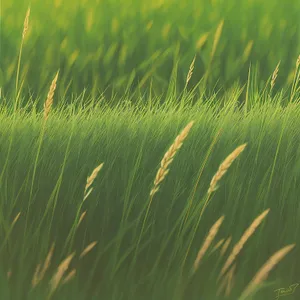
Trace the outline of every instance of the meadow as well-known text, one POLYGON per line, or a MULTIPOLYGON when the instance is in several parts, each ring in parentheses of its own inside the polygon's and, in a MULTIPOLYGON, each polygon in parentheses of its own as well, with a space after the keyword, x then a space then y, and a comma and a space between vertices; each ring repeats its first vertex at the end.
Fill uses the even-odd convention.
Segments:
POLYGON ((76 299, 163 299, 181 300, 192 299, 277 299, 284 295, 288 299, 298 299, 300 294, 300 255, 298 242, 300 238, 300 87, 299 24, 297 17, 300 5, 292 1, 285 4, 278 1, 202 1, 203 7, 195 1, 180 2, 172 0, 144 3, 133 0, 120 3, 115 0, 64 2, 58 0, 41 2, 33 0, 28 9, 28 3, 6 2, 2 4, 1 28, 0 167, 0 299, 76 299))

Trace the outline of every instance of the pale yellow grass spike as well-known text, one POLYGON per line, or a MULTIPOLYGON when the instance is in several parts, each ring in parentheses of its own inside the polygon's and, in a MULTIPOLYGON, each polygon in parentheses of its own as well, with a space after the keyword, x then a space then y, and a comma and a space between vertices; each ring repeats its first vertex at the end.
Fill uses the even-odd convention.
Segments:
POLYGON ((159 188, 159 184, 163 181, 169 171, 168 167, 173 160, 173 158, 182 145, 183 142, 187 136, 190 130, 194 123, 194 121, 191 121, 182 131, 176 138, 174 142, 165 154, 161 162, 160 167, 156 175, 156 177, 154 181, 154 185, 150 193, 150 196, 152 196, 157 192, 159 188))
POLYGON ((81 252, 83 253, 81 253, 79 258, 82 258, 83 257, 95 247, 97 243, 97 241, 95 241, 91 243, 81 252))
POLYGON ((12 228, 18 220, 20 216, 21 212, 19 212, 14 219, 12 223, 12 228))
POLYGON ((246 46, 245 50, 244 51, 242 56, 243 62, 246 62, 248 59, 251 53, 251 51, 253 47, 254 41, 252 40, 250 40, 246 46))
POLYGON ((51 263, 51 261, 53 254, 55 246, 55 243, 53 243, 46 258, 44 263, 43 268, 41 271, 39 281, 41 281, 43 279, 46 272, 48 270, 51 263))
POLYGON ((86 214, 86 211, 84 211, 81 215, 77 225, 78 228, 80 224, 84 218, 86 214))
POLYGON ((191 64, 189 68, 189 71, 187 75, 185 87, 187 87, 188 84, 191 78, 193 73, 194 67, 196 56, 197 55, 195 55, 191 64))
POLYGON ((228 273, 228 277, 226 289, 225 294, 226 297, 229 297, 233 287, 234 281, 234 273, 236 268, 236 264, 234 264, 230 269, 228 273))
POLYGON ((57 271, 53 276, 51 280, 51 288, 50 293, 53 293, 57 288, 60 283, 62 278, 69 267, 70 264, 72 260, 75 255, 75 252, 74 252, 68 256, 58 267, 57 271))
POLYGON ((74 269, 70 271, 66 276, 62 282, 62 286, 63 285, 67 283, 75 277, 76 273, 76 269, 74 269))
POLYGON ((35 287, 39 282, 39 277, 41 266, 41 264, 38 264, 35 270, 35 272, 32 279, 31 284, 32 282, 32 287, 35 287))
POLYGON ((29 24, 30 8, 31 7, 29 7, 26 13, 25 19, 24 22, 22 37, 22 39, 24 39, 28 30, 29 24))
POLYGON ((232 236, 229 236, 222 247, 220 253, 220 255, 222 258, 228 248, 230 243, 232 239, 232 236))
POLYGON ((233 162, 241 153, 245 148, 247 144, 246 143, 238 147, 225 159, 221 165, 220 165, 218 170, 214 176, 211 181, 210 186, 208 190, 208 194, 209 194, 215 191, 218 187, 217 188, 217 183, 220 181, 223 176, 227 171, 233 162))
POLYGON ((208 32, 204 34, 199 38, 199 39, 196 44, 196 49, 199 51, 203 46, 207 40, 209 36, 210 33, 208 32))
POLYGON ((271 84, 270 83, 271 87, 271 91, 272 90, 275 84, 275 82, 277 78, 279 70, 280 62, 280 60, 276 67, 272 75, 271 84))
POLYGON ((94 169, 92 173, 87 179, 86 185, 85 188, 85 195, 87 191, 89 187, 90 187, 97 176, 99 172, 102 168, 104 164, 105 163, 101 163, 99 166, 94 169))
POLYGON ((219 24, 216 31, 214 38, 212 50, 211 55, 211 60, 212 60, 215 54, 219 40, 221 36, 222 31, 224 23, 224 20, 222 20, 219 24))
POLYGON ((55 76, 52 82, 48 93, 47 98, 44 104, 44 119, 47 120, 53 103, 53 98, 56 87, 58 76, 59 75, 59 71, 58 71, 55 76))
POLYGON ((194 271, 195 273, 198 268, 201 260, 209 247, 217 234, 222 223, 224 219, 224 216, 221 216, 214 224, 209 231, 209 232, 203 244, 203 245, 199 251, 193 266, 193 273, 194 271))
POLYGON ((39 263, 35 271, 32 281, 32 287, 34 287, 43 279, 45 274, 49 267, 51 262, 51 259, 53 255, 55 244, 56 243, 53 243, 50 249, 46 258, 42 269, 41 270, 42 265, 40 264, 39 263))
POLYGON ((224 274, 229 268, 234 261, 246 242, 255 231, 260 224, 267 215, 270 209, 267 209, 256 218, 244 233, 243 235, 236 245, 234 246, 232 251, 224 265, 220 273, 219 278, 224 275, 224 274))
POLYGON ((269 273, 286 255, 294 248, 295 244, 291 244, 291 245, 286 246, 278 251, 270 257, 267 261, 259 270, 245 289, 242 294, 240 298, 240 299, 244 299, 250 295, 256 287, 256 286, 260 284, 265 280, 267 279, 269 273))
POLYGON ((220 240, 219 240, 212 250, 211 253, 215 252, 217 250, 221 247, 225 240, 224 238, 220 240))

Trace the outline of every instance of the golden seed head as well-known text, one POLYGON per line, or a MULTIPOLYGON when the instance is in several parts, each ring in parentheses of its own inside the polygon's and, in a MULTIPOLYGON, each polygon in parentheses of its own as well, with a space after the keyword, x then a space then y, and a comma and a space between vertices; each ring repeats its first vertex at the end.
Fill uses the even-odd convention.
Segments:
POLYGON ((245 148, 247 144, 243 144, 235 149, 223 162, 220 166, 217 172, 212 179, 208 191, 209 194, 213 192, 218 188, 217 185, 217 184, 221 179, 233 162, 241 153, 245 148))

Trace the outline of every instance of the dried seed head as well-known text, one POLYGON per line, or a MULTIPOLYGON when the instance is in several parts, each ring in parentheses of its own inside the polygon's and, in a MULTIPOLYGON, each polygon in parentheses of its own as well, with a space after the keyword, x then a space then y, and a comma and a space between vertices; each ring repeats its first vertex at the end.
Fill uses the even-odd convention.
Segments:
POLYGON ((87 179, 86 185, 85 188, 85 192, 86 194, 87 190, 91 185, 97 176, 99 172, 102 168, 104 164, 105 163, 101 163, 99 166, 94 169, 92 173, 87 179))
POLYGON ((94 248, 97 243, 97 241, 95 241, 91 243, 81 252, 83 253, 81 253, 79 258, 82 258, 83 257, 94 248))
POLYGON ((225 253, 228 248, 230 243, 232 239, 232 236, 229 236, 222 247, 220 253, 221 258, 225 253))
POLYGON ((269 209, 267 209, 256 218, 244 233, 243 235, 239 241, 234 247, 232 251, 224 265, 220 273, 219 278, 224 275, 224 274, 229 268, 232 264, 235 259, 242 249, 244 245, 246 242, 255 231, 260 224, 267 215, 269 211, 269 209))
POLYGON ((290 251, 294 248, 295 244, 291 244, 291 245, 286 246, 278 251, 270 257, 267 261, 259 270, 248 285, 243 292, 241 296, 243 299, 247 297, 252 293, 256 286, 260 284, 265 280, 266 280, 269 273, 290 251))
POLYGON ((196 56, 197 55, 195 55, 191 64, 189 70, 186 80, 186 86, 187 86, 191 78, 193 73, 194 67, 196 56))
POLYGON ((198 268, 201 260, 212 242, 218 232, 221 225, 224 219, 224 216, 221 216, 215 223, 211 228, 203 244, 203 245, 199 251, 193 267, 193 272, 197 272, 196 271, 198 268))
POLYGON ((179 150, 188 134, 190 130, 194 123, 194 121, 191 121, 182 131, 176 138, 174 142, 165 154, 161 162, 160 167, 156 175, 156 177, 154 181, 154 185, 150 193, 150 196, 153 196, 159 189, 159 185, 164 179, 168 173, 169 171, 168 167, 173 160, 174 157, 177 151, 179 150))
POLYGON ((29 24, 30 8, 31 7, 29 7, 26 14, 24 22, 22 37, 23 41, 25 37, 28 30, 29 24))
POLYGON ((243 144, 235 149, 223 162, 220 166, 217 172, 212 179, 208 191, 209 194, 215 191, 218 187, 217 188, 217 183, 220 181, 223 176, 227 171, 233 162, 241 153, 245 148, 247 144, 243 144))
POLYGON ((66 274, 66 276, 62 282, 62 285, 67 283, 74 278, 76 274, 76 270, 74 268, 72 271, 71 270, 67 276, 66 274))
POLYGON ((54 275, 51 280, 51 293, 53 293, 57 288, 60 283, 62 278, 67 270, 74 256, 75 256, 75 252, 74 252, 65 259, 59 266, 56 273, 54 275))
POLYGON ((276 78, 277 78, 280 64, 280 60, 276 67, 272 75, 271 84, 271 90, 272 90, 275 84, 276 78))
POLYGON ((58 79, 59 71, 58 71, 55 76, 52 82, 48 93, 47 98, 44 105, 44 119, 47 120, 53 103, 53 98, 56 87, 57 79, 58 79))

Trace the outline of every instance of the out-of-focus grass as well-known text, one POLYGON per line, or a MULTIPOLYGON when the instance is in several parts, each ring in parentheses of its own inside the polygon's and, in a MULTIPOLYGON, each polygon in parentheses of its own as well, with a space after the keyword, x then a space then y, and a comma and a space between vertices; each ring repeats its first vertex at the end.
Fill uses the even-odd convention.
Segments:
MULTIPOLYGON (((152 80, 153 90, 159 94, 167 90, 172 69, 178 62, 178 79, 176 83, 179 89, 183 88, 189 64, 196 54, 194 75, 189 87, 190 88, 208 72, 207 88, 217 87, 228 88, 238 78, 242 83, 246 82, 250 62, 259 67, 261 80, 266 81, 280 60, 281 62, 276 88, 284 86, 287 82, 291 83, 295 60, 299 53, 300 1, 223 0, 181 1, 177 0, 151 1, 128 0, 122 1, 109 0, 43 1, 31 0, 30 26, 23 51, 21 78, 25 78, 24 87, 27 94, 41 95, 54 72, 60 69, 60 88, 61 94, 81 91, 85 88, 95 96, 101 91, 111 92, 112 90, 122 92, 128 87, 146 89, 152 80), (211 57, 216 31, 223 19, 224 23, 220 31, 220 38, 213 57, 211 57)), ((29 1, 3 1, 1 5, 1 82, 2 92, 9 93, 14 85, 13 79, 16 71, 22 26, 29 1)))

